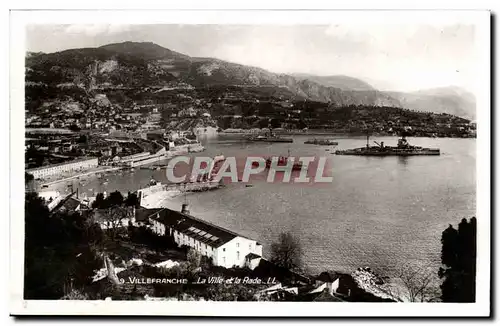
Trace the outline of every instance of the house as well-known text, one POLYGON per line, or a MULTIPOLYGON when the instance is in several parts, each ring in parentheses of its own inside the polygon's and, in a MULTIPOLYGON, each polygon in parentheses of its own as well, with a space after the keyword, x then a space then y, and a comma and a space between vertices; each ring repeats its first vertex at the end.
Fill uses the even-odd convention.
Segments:
POLYGON ((183 205, 182 212, 172 210, 165 208, 149 216, 149 222, 153 231, 159 235, 167 235, 172 236, 175 242, 180 246, 187 246, 193 248, 202 255, 210 258, 215 266, 219 266, 227 268, 236 267, 244 267, 248 261, 247 256, 253 254, 251 257, 262 256, 262 245, 256 241, 218 226, 194 217, 188 214, 187 209, 187 205, 183 205))
POLYGON ((340 283, 340 279, 341 279, 340 275, 334 272, 322 272, 315 280, 315 285, 318 287, 309 293, 317 293, 322 292, 325 290, 331 295, 338 292, 336 291, 338 290, 340 283))
POLYGON ((65 201, 62 205, 60 209, 66 211, 79 211, 83 209, 87 208, 86 205, 83 204, 77 199, 71 197, 65 201))
POLYGON ((259 255, 253 253, 249 253, 245 258, 245 266, 252 270, 253 270, 258 267, 261 261, 262 257, 259 255))
POLYGON ((279 301, 283 300, 287 300, 291 301, 293 297, 297 296, 299 292, 297 287, 287 287, 282 285, 282 283, 278 283, 270 287, 262 290, 261 290, 256 293, 254 297, 258 300, 262 300, 262 298, 266 298, 268 300, 279 301))
POLYGON ((53 213, 60 211, 67 212, 78 212, 84 210, 88 210, 89 206, 78 198, 72 198, 75 194, 78 196, 78 192, 74 192, 66 196, 59 196, 49 203, 48 206, 50 212, 53 213))

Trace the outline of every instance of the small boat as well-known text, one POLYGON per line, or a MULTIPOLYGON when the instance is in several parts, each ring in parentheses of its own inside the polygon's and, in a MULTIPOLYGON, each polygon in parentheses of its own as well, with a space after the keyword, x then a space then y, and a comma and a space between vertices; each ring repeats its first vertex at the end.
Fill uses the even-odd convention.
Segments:
MULTIPOLYGON (((259 166, 259 162, 254 162, 256 161, 252 162, 252 167, 258 167, 259 166)), ((266 164, 265 162, 266 166, 267 164, 268 159, 270 162, 270 158, 264 159, 266 160, 266 164)))
POLYGON ((245 187, 253 187, 253 184, 246 184, 245 187))
MULTIPOLYGON (((279 158, 277 164, 278 167, 282 166, 286 166, 288 161, 288 157, 284 157, 282 156, 280 157, 279 158)), ((302 163, 300 162, 296 162, 292 165, 292 170, 294 171, 303 169, 302 168, 302 163)), ((272 162, 271 158, 268 158, 266 161, 266 168, 270 169, 272 162)))

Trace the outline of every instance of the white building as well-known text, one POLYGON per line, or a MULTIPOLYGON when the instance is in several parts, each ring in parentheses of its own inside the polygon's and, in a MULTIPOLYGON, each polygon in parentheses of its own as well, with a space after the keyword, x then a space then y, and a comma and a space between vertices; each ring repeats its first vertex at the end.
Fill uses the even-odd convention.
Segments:
POLYGON ((195 249, 204 256, 211 258, 214 265, 227 268, 236 267, 251 267, 247 265, 250 260, 246 257, 256 257, 262 257, 262 245, 256 241, 210 223, 196 218, 187 214, 187 210, 183 213, 165 208, 150 215, 149 222, 153 231, 159 235, 170 235, 179 246, 185 245, 195 249))
POLYGON ((26 170, 26 172, 31 174, 36 179, 45 177, 55 175, 66 172, 76 171, 89 169, 98 166, 98 158, 87 158, 83 159, 75 160, 58 164, 49 165, 31 169, 26 170))

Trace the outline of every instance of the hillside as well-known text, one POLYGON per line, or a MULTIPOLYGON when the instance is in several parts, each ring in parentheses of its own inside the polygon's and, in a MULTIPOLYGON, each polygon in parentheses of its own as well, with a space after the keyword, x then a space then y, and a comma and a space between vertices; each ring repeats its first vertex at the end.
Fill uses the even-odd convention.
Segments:
POLYGON ((257 92, 262 88, 272 87, 285 90, 290 100, 303 98, 316 101, 329 102, 334 106, 355 105, 375 105, 398 106, 399 102, 387 95, 375 90, 366 91, 346 90, 325 86, 314 81, 282 74, 276 74, 260 68, 241 65, 211 58, 193 58, 164 48, 153 43, 144 43, 126 42, 94 48, 73 49, 49 54, 42 54, 26 58, 26 80, 30 89, 26 94, 34 93, 38 95, 33 100, 39 100, 39 96, 60 97, 59 92, 52 92, 64 85, 65 89, 71 88, 78 93, 91 91, 97 88, 108 87, 135 88, 153 86, 165 86, 176 87, 180 84, 186 84, 195 88, 215 86, 234 86, 254 88, 257 92), (41 87, 44 91, 36 91, 41 87))
POLYGON ((302 74, 290 75, 273 73, 263 69, 229 62, 213 58, 191 57, 162 47, 150 42, 124 42, 93 48, 72 49, 54 53, 26 53, 26 106, 28 110, 61 102, 77 102, 87 108, 96 94, 106 94, 113 104, 127 106, 133 103, 169 103, 181 93, 192 98, 209 96, 214 99, 228 97, 227 89, 231 88, 230 97, 234 99, 268 100, 272 98, 278 101, 298 101, 307 100, 326 103, 332 109, 351 105, 397 107, 440 113, 447 113, 468 118, 475 118, 475 101, 472 95, 457 88, 443 88, 410 93, 378 91, 362 80, 346 76, 315 76, 302 74))
POLYGON ((308 79, 324 86, 338 88, 342 90, 359 91, 375 91, 375 88, 364 81, 359 79, 348 76, 341 75, 329 76, 319 76, 307 74, 293 74, 296 78, 301 79, 308 79))
POLYGON ((436 88, 409 93, 395 92, 385 92, 390 96, 397 99, 401 103, 403 107, 420 111, 427 111, 437 113, 445 113, 467 118, 470 119, 475 119, 476 115, 476 105, 474 95, 464 90, 457 87, 444 87, 442 88, 436 88))

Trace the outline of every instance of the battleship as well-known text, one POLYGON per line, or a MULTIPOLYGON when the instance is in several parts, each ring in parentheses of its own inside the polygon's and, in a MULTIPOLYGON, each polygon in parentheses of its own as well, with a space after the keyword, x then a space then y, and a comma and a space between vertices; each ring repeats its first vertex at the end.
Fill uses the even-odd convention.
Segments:
POLYGON ((357 148, 344 150, 339 150, 335 151, 335 155, 348 155, 371 156, 406 156, 429 155, 440 155, 440 149, 436 148, 426 148, 418 146, 414 146, 409 144, 406 138, 406 136, 402 136, 398 141, 397 146, 385 146, 383 142, 379 143, 377 142, 373 142, 378 146, 370 146, 369 141, 369 136, 367 136, 367 142, 366 147, 357 148))
POLYGON ((270 142, 289 143, 293 143, 293 139, 291 138, 285 138, 277 135, 273 133, 271 127, 269 131, 263 135, 253 136, 247 138, 248 141, 261 142, 270 142))

